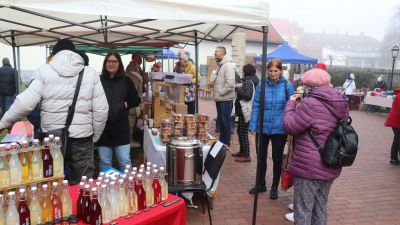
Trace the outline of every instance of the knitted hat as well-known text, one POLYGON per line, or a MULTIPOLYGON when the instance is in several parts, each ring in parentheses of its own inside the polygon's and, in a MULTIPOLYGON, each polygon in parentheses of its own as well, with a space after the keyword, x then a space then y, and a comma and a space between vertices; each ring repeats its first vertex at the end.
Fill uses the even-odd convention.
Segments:
POLYGON ((304 73, 301 77, 301 81, 308 86, 315 87, 326 85, 330 83, 331 77, 325 70, 314 68, 316 69, 312 69, 304 73))
POLYGON ((180 59, 182 59, 187 62, 189 60, 189 56, 188 58, 187 54, 181 54, 179 58, 180 59))
POLYGON ((59 52, 63 50, 75 50, 75 46, 74 46, 73 42, 67 39, 60 39, 55 45, 51 54, 54 55, 55 55, 59 52))
POLYGON ((326 71, 326 65, 323 63, 318 63, 318 65, 317 63, 315 68, 321 69, 326 71))

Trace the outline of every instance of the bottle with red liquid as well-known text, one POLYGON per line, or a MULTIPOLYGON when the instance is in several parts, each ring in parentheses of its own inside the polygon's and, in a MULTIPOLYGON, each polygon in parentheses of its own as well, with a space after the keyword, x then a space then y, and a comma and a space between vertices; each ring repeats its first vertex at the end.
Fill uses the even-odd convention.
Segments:
POLYGON ((43 177, 45 178, 52 177, 53 175, 53 159, 50 152, 50 147, 49 138, 44 138, 43 145, 43 150, 42 154, 43 162, 43 177))
POLYGON ((60 219, 61 221, 63 213, 62 202, 59 195, 58 183, 57 182, 53 182, 52 187, 51 201, 52 203, 52 215, 53 221, 57 219, 60 219))
POLYGON ((90 219, 89 208, 91 203, 90 192, 90 185, 86 183, 83 195, 83 208, 84 210, 82 216, 83 214, 83 221, 86 223, 90 223, 90 219))
POLYGON ((19 202, 18 211, 20 223, 18 224, 23 225, 30 225, 30 212, 29 208, 27 204, 27 199, 25 189, 21 188, 19 192, 19 202))
POLYGON ((102 210, 100 205, 98 201, 98 196, 97 189, 98 188, 94 187, 92 189, 92 199, 89 208, 90 225, 102 225, 102 210))
POLYGON ((138 210, 142 210, 146 208, 146 193, 143 187, 142 180, 142 175, 141 174, 137 175, 137 186, 136 190, 138 202, 137 208, 138 206, 138 210))
POLYGON ((76 210, 77 208, 77 213, 78 219, 83 221, 84 218, 83 217, 84 207, 83 200, 84 184, 85 186, 84 182, 80 182, 79 185, 79 195, 77 201, 77 205, 76 210))
POLYGON ((153 180, 152 185, 154 192, 154 204, 157 204, 161 202, 161 186, 159 180, 159 178, 158 169, 154 169, 153 172, 153 180))

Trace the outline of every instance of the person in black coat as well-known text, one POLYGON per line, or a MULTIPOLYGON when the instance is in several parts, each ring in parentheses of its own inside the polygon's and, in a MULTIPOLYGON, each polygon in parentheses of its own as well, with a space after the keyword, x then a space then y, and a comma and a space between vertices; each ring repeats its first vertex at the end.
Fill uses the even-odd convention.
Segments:
POLYGON ((125 77, 124 72, 124 67, 119 54, 115 52, 109 52, 104 60, 102 73, 100 78, 108 101, 109 107, 108 119, 104 130, 99 140, 96 145, 99 155, 99 167, 101 172, 112 165, 112 156, 114 151, 119 164, 120 170, 123 171, 127 165, 131 165, 130 150, 130 136, 131 136, 128 118, 129 110, 131 108, 136 107, 140 104, 141 100, 139 97, 134 85, 131 80, 125 77))
POLYGON ((0 106, 1 108, 0 117, 9 109, 13 102, 14 101, 17 89, 17 80, 16 78, 17 74, 14 68, 13 69, 8 58, 3 58, 2 62, 3 66, 1 67, 0 68, 0 106))
POLYGON ((244 77, 242 79, 240 84, 236 85, 236 93, 237 95, 235 103, 235 112, 238 117, 238 125, 237 132, 239 139, 240 151, 232 154, 233 157, 237 157, 234 161, 241 162, 249 162, 251 161, 248 136, 248 127, 249 123, 246 120, 244 115, 242 111, 242 106, 240 102, 242 100, 247 101, 253 101, 253 93, 255 90, 255 88, 258 84, 259 80, 256 74, 256 70, 254 66, 250 64, 248 64, 243 67, 243 73, 244 77))

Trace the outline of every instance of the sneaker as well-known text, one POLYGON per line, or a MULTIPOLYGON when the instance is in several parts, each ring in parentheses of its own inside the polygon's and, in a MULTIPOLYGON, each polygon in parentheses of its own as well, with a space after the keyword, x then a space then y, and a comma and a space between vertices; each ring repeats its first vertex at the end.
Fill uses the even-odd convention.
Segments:
MULTIPOLYGON (((268 191, 267 190, 266 186, 263 186, 259 185, 258 188, 258 193, 264 192, 268 191)), ((256 190, 256 189, 257 188, 253 187, 249 190, 249 194, 255 194, 256 190)))
POLYGON ((294 205, 293 204, 289 204, 288 206, 289 210, 294 211, 294 205))
POLYGON ((242 153, 240 151, 236 153, 232 153, 231 156, 234 157, 243 157, 242 153))
POLYGON ((235 161, 238 162, 251 162, 251 158, 249 157, 238 157, 240 158, 236 158, 235 161))
POLYGON ((395 165, 400 165, 400 160, 398 159, 391 159, 390 162, 390 164, 395 165))
POLYGON ((278 189, 275 185, 275 187, 271 187, 270 194, 270 199, 274 200, 278 199, 278 189))
POLYGON ((292 212, 290 213, 285 214, 285 217, 288 221, 293 222, 294 222, 294 213, 292 212))

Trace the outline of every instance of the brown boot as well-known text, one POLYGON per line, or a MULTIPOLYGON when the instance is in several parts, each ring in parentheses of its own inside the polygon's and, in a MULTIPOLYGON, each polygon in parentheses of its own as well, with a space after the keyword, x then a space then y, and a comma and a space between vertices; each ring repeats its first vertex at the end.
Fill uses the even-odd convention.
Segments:
POLYGON ((242 157, 243 156, 241 152, 236 152, 238 153, 232 153, 231 156, 234 157, 242 157))
POLYGON ((236 158, 235 161, 238 162, 251 162, 251 159, 249 155, 248 157, 244 157, 236 158))

